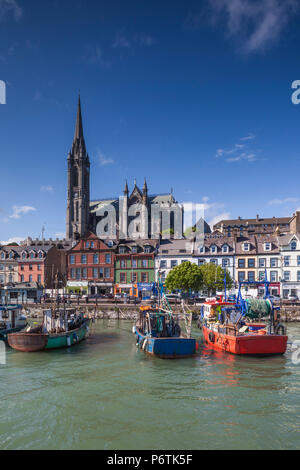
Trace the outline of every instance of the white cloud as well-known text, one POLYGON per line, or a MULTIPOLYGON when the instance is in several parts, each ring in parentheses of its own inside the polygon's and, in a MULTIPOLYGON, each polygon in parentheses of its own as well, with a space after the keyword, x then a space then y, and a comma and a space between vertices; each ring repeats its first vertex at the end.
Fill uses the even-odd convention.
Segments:
POLYGON ((44 185, 40 187, 40 190, 43 192, 53 192, 54 189, 53 186, 49 185, 44 185))
POLYGON ((8 14, 12 14, 13 17, 15 21, 19 21, 22 17, 23 15, 23 11, 16 0, 0 0, 0 21, 5 16, 8 14))
POLYGON ((13 243, 18 243, 18 244, 26 239, 26 237, 12 237, 5 241, 0 241, 0 244, 3 245, 7 245, 13 243))
POLYGON ((125 36, 120 33, 119 32, 116 36, 116 38, 112 46, 114 48, 129 48, 131 47, 131 43, 125 36))
POLYGON ((289 198, 281 199, 274 199, 268 202, 268 205, 280 205, 285 204, 298 202, 299 200, 299 198, 293 197, 287 197, 289 198))
POLYGON ((226 220, 230 219, 231 214, 229 213, 231 212, 223 212, 213 217, 208 223, 210 226, 212 230, 214 225, 222 220, 226 220))
POLYGON ((125 35, 119 32, 118 34, 117 32, 116 38, 112 46, 114 48, 123 48, 128 49, 134 46, 134 45, 148 47, 152 46, 156 42, 155 40, 151 35, 147 34, 136 34, 131 38, 126 37, 125 35))
POLYGON ((100 151, 98 153, 99 162, 101 166, 105 166, 112 165, 115 163, 113 159, 112 158, 105 155, 100 151))
POLYGON ((249 134, 249 135, 244 137, 239 140, 243 141, 253 140, 255 139, 255 135, 253 134, 249 134))
POLYGON ((36 209, 30 206, 13 206, 13 214, 10 215, 9 218, 14 219, 20 219, 22 214, 26 214, 32 211, 36 211, 36 209))
POLYGON ((226 27, 228 35, 237 39, 241 50, 247 53, 262 51, 276 43, 279 39, 290 20, 297 12, 299 7, 299 0, 209 0, 212 11, 212 17, 214 22, 221 20, 225 20, 226 27))
POLYGON ((237 143, 231 148, 227 150, 222 148, 216 151, 216 158, 224 157, 228 157, 224 160, 229 163, 242 161, 253 162, 257 160, 257 156, 255 152, 252 151, 249 147, 250 143, 256 138, 252 133, 247 136, 239 139, 239 142, 237 143), (242 141, 245 143, 240 143, 242 141))

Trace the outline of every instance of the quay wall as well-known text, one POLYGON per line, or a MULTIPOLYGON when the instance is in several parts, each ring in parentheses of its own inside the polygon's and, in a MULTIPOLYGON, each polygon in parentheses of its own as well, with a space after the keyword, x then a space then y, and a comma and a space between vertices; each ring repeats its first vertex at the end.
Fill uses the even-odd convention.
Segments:
MULTIPOLYGON (((109 304, 105 305, 79 305, 81 306, 74 305, 79 311, 91 317, 99 319, 114 319, 135 320, 139 312, 139 306, 122 304, 117 305, 113 304, 109 304)), ((287 322, 296 322, 300 321, 300 306, 282 306, 280 312, 282 321, 287 322)), ((42 317, 42 313, 45 308, 49 308, 49 306, 41 304, 23 304, 23 313, 30 318, 38 318, 42 317)), ((200 306, 186 306, 186 312, 192 312, 195 319, 200 312, 200 306)), ((182 310, 180 306, 172 306, 174 313, 179 314, 182 310)))

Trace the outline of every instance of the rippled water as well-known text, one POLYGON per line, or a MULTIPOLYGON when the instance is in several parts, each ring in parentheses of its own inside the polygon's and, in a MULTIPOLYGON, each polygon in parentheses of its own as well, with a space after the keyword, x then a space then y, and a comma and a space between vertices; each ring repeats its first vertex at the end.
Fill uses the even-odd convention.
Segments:
MULTIPOLYGON (((98 321, 93 327, 93 334, 84 342, 70 349, 30 354, 17 352, 7 348, 7 365, 0 365, 0 449, 233 449, 297 449, 300 444, 300 366, 292 363, 290 350, 285 356, 269 358, 245 358, 211 351, 202 346, 195 358, 180 360, 165 360, 149 357, 136 348, 131 323, 123 321, 98 321)), ((289 342, 300 338, 300 325, 290 324, 288 328, 289 342)), ((201 333, 196 328, 194 334, 201 338, 201 333)))

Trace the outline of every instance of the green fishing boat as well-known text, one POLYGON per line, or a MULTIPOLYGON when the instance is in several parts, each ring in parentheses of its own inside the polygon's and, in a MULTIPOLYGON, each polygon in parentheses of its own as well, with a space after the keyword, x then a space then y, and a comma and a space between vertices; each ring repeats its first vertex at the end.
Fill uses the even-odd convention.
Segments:
POLYGON ((29 327, 18 333, 8 334, 8 343, 13 349, 24 352, 34 352, 38 351, 72 347, 84 340, 89 330, 89 325, 90 319, 84 317, 83 313, 76 313, 75 309, 49 309, 43 311, 43 320, 42 324, 36 327, 29 327))

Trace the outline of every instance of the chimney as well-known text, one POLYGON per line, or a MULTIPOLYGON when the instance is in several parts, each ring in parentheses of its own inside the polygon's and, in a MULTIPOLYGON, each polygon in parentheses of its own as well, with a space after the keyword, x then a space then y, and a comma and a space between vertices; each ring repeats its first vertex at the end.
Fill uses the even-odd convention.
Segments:
POLYGON ((257 213, 256 218, 257 223, 259 220, 259 215, 257 213))

